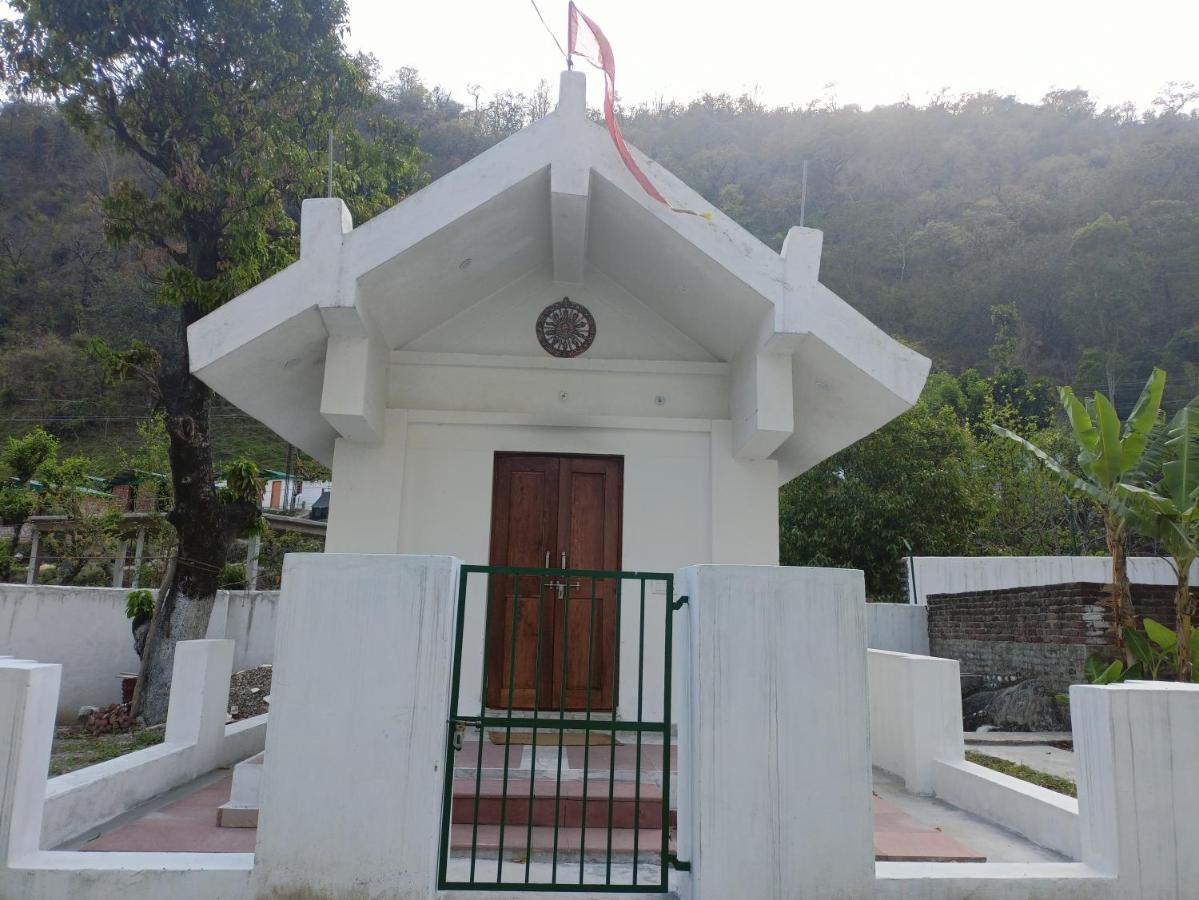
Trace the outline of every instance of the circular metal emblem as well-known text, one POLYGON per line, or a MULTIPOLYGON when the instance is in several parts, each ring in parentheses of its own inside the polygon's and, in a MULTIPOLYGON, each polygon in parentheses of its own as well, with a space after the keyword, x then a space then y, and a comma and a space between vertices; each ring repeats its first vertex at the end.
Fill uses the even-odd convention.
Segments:
POLYGON ((538 341, 546 352, 556 357, 569 358, 581 355, 592 345, 596 332, 596 324, 593 316, 585 307, 565 298, 546 307, 537 319, 536 330, 538 341))

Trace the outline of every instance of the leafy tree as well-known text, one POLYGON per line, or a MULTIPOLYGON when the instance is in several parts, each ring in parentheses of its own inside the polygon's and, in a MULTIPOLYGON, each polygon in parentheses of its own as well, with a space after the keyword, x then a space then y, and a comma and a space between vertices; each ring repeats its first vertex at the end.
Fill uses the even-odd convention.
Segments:
POLYGON ((41 470, 56 459, 59 441, 39 427, 19 438, 10 437, 0 457, 0 465, 7 473, 7 477, 0 485, 0 523, 13 528, 7 553, 3 559, 4 571, 0 573, 0 579, 9 580, 12 576, 11 567, 18 547, 23 526, 41 504, 34 482, 41 470))
POLYGON ((59 102, 69 122, 94 141, 106 139, 139 163, 149 180, 118 180, 102 206, 109 239, 142 247, 156 267, 157 297, 176 311, 171 345, 162 348, 136 343, 126 352, 97 350, 114 374, 141 379, 163 410, 169 437, 174 506, 168 517, 179 537, 174 576, 154 618, 143 663, 139 710, 150 723, 165 720, 175 641, 204 636, 230 543, 258 519, 257 497, 217 492, 210 439, 212 393, 188 371, 186 326, 293 260, 297 247, 295 221, 302 197, 323 193, 323 152, 327 130, 337 129, 342 152, 335 185, 361 221, 420 183, 419 160, 410 131, 393 121, 362 121, 371 102, 369 65, 344 47, 347 10, 344 0, 223 0, 41 3, 36 0, 13 0, 17 18, 3 23, 0 39, 6 76, 26 95, 46 94, 59 102))
POLYGON ((780 502, 780 556, 784 565, 846 566, 865 570, 868 594, 876 599, 898 599, 900 592, 899 562, 907 542, 924 555, 960 555, 969 548, 983 502, 972 470, 973 438, 947 407, 935 411, 922 402, 912 410, 783 487, 780 502))

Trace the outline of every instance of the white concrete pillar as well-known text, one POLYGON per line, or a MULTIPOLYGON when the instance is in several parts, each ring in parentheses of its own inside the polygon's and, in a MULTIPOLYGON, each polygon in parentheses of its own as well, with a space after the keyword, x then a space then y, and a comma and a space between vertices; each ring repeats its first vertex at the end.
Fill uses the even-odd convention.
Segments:
POLYGON ((0 849, 9 866, 15 864, 25 855, 34 853, 39 849, 47 776, 62 667, 57 664, 42 664, 27 660, 0 659, 0 766, 0 849))
POLYGON ((255 896, 385 896, 399 900, 425 900, 434 894, 459 561, 449 557, 342 554, 288 554, 278 611, 270 716, 263 772, 254 879, 255 896))
POLYGON ((123 587, 124 576, 128 550, 128 541, 122 539, 118 546, 117 553, 114 559, 113 571, 111 585, 114 589, 123 587))
POLYGON ((31 585, 36 584, 40 538, 40 532, 36 527, 32 529, 31 546, 27 569, 26 584, 31 585))
POLYGON ((235 642, 231 640, 194 640, 179 642, 175 649, 165 740, 167 744, 196 745, 195 766, 198 775, 215 767, 223 742, 228 711, 228 697, 235 642))
POLYGON ((1076 758, 1078 762, 1078 793, 1083 862, 1118 877, 1119 896, 1179 900, 1196 896, 1199 877, 1199 781, 1194 774, 1199 739, 1199 684, 1135 682, 1108 686, 1074 685, 1070 692, 1076 758))
POLYGON ((874 879, 870 766, 868 740, 863 577, 852 570, 701 565, 679 571, 676 592, 688 596, 689 639, 679 642, 689 655, 689 722, 679 730, 689 736, 690 751, 680 763, 680 834, 689 826, 688 846, 691 854, 693 900, 873 897, 874 879))
POLYGON ((903 653, 869 650, 867 654, 869 686, 871 749, 873 763, 903 778, 908 792, 920 794, 934 794, 935 763, 939 760, 961 761, 964 755, 959 670, 959 661, 903 653))
POLYGON ((145 527, 138 529, 136 538, 131 586, 134 590, 140 587, 140 571, 144 555, 145 527))
POLYGON ((249 537, 247 544, 247 551, 245 567, 246 591, 257 591, 257 585, 261 544, 261 535, 254 534, 249 537))

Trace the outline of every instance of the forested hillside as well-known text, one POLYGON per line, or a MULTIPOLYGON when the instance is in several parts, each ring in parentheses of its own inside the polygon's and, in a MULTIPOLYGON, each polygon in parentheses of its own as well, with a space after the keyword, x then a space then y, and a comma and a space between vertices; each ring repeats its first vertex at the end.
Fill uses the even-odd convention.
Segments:
MULTIPOLYGON (((825 101, 799 109, 765 109, 750 98, 717 97, 624 110, 625 135, 776 249, 789 226, 800 221, 802 161, 810 161, 805 223, 826 231, 821 279, 877 323, 932 357, 942 371, 1021 369, 1054 382, 1108 390, 1128 404, 1155 362, 1170 370, 1170 407, 1199 389, 1199 128, 1194 92, 1176 88, 1151 110, 1097 109, 1083 91, 1055 92, 1036 105, 990 94, 940 99, 925 107, 901 104, 866 111, 825 101)), ((0 109, 0 429, 9 434, 39 422, 103 460, 148 406, 134 387, 108 387, 82 347, 95 334, 119 345, 135 337, 151 343, 168 320, 151 300, 156 260, 106 246, 95 201, 123 176, 141 177, 134 163, 103 146, 90 148, 52 109, 15 102, 0 109)), ((420 128, 430 176, 442 174, 548 110, 551 100, 545 84, 531 94, 457 100, 405 70, 381 86, 380 110, 420 128)), ((285 448, 231 410, 219 409, 218 454, 249 450, 278 466, 285 448)))

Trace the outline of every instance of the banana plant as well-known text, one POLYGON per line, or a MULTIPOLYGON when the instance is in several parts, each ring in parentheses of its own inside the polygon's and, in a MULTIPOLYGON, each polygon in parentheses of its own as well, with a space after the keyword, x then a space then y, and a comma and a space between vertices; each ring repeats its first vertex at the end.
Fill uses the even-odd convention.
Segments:
POLYGON ((1071 496, 1092 501, 1099 507, 1104 522, 1106 543, 1112 562, 1112 605, 1117 624, 1116 642, 1123 651, 1125 629, 1134 627, 1124 536, 1130 520, 1139 516, 1118 488, 1143 482, 1152 460, 1147 452, 1160 421, 1161 401, 1165 383, 1165 371, 1155 367, 1131 413, 1123 423, 1109 398, 1097 391, 1088 403, 1080 401, 1069 386, 1060 388, 1060 400, 1069 420, 1074 439, 1079 448, 1078 463, 1082 476, 1078 475, 1022 437, 998 425, 991 426, 994 432, 1013 441, 1056 476, 1071 496))
POLYGON ((1133 513, 1129 520, 1138 531, 1161 542, 1169 553, 1176 577, 1174 646, 1178 681, 1191 681, 1193 676, 1193 656, 1195 603, 1190 590, 1190 571, 1199 555, 1199 396, 1179 411, 1146 454, 1155 470, 1146 475, 1146 484, 1121 484, 1116 487, 1116 495, 1133 513))

